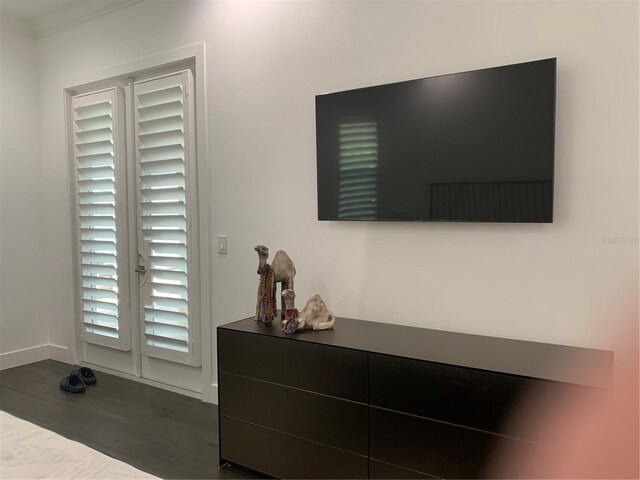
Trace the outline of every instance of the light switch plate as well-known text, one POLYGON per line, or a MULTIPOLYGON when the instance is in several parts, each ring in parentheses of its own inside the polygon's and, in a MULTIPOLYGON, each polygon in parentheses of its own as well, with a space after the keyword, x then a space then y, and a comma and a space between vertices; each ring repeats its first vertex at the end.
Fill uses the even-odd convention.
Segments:
POLYGON ((227 254, 227 236, 225 235, 218 235, 217 238, 217 248, 218 254, 227 254))

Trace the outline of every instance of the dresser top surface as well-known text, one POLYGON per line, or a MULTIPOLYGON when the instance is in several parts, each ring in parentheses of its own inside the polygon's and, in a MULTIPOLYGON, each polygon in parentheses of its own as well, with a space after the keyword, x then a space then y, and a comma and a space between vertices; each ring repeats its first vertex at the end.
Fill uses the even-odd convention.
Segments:
POLYGON ((598 387, 608 387, 612 369, 613 353, 608 351, 454 332, 405 326, 337 317, 335 326, 332 330, 316 331, 308 330, 289 335, 282 333, 280 320, 276 320, 271 324, 258 323, 251 317, 217 327, 221 329, 278 338, 287 341, 297 341, 358 350, 497 372, 598 387))

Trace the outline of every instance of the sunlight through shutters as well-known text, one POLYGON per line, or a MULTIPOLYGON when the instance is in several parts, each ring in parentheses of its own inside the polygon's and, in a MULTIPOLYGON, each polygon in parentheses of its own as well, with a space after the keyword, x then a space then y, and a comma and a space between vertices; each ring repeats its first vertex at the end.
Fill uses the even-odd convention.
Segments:
POLYGON ((121 306, 126 295, 122 293, 128 288, 126 277, 119 274, 127 266, 121 251, 124 247, 122 229, 125 215, 120 215, 120 190, 124 188, 124 163, 123 136, 121 129, 123 125, 122 92, 114 88, 105 91, 73 97, 72 101, 73 115, 73 140, 75 164, 76 198, 76 220, 79 250, 80 297, 82 330, 82 336, 85 341, 125 349, 130 349, 129 324, 121 306))
POLYGON ((138 222, 141 253, 145 259, 147 272, 141 291, 143 351, 148 355, 191 364, 198 363, 192 329, 195 303, 190 287, 194 267, 191 257, 194 238, 194 226, 191 222, 191 209, 195 203, 190 170, 194 161, 194 145, 191 71, 185 71, 180 73, 135 83, 136 155, 138 182, 138 222))

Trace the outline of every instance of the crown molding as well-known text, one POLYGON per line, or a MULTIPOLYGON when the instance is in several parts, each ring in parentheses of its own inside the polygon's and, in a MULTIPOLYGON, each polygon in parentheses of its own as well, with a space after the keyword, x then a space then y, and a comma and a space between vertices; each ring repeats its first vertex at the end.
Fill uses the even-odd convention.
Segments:
POLYGON ((33 27, 36 38, 40 39, 88 21, 143 1, 144 0, 112 0, 108 1, 92 0, 93 1, 82 2, 71 6, 47 16, 36 20, 33 27))

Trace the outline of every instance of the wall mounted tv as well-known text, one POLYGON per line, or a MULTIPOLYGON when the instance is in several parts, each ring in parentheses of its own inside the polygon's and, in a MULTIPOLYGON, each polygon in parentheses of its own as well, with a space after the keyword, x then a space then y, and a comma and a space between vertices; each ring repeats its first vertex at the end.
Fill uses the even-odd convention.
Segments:
POLYGON ((473 222, 553 222, 553 212, 556 58, 433 77, 316 96, 318 220, 468 221, 473 222))

